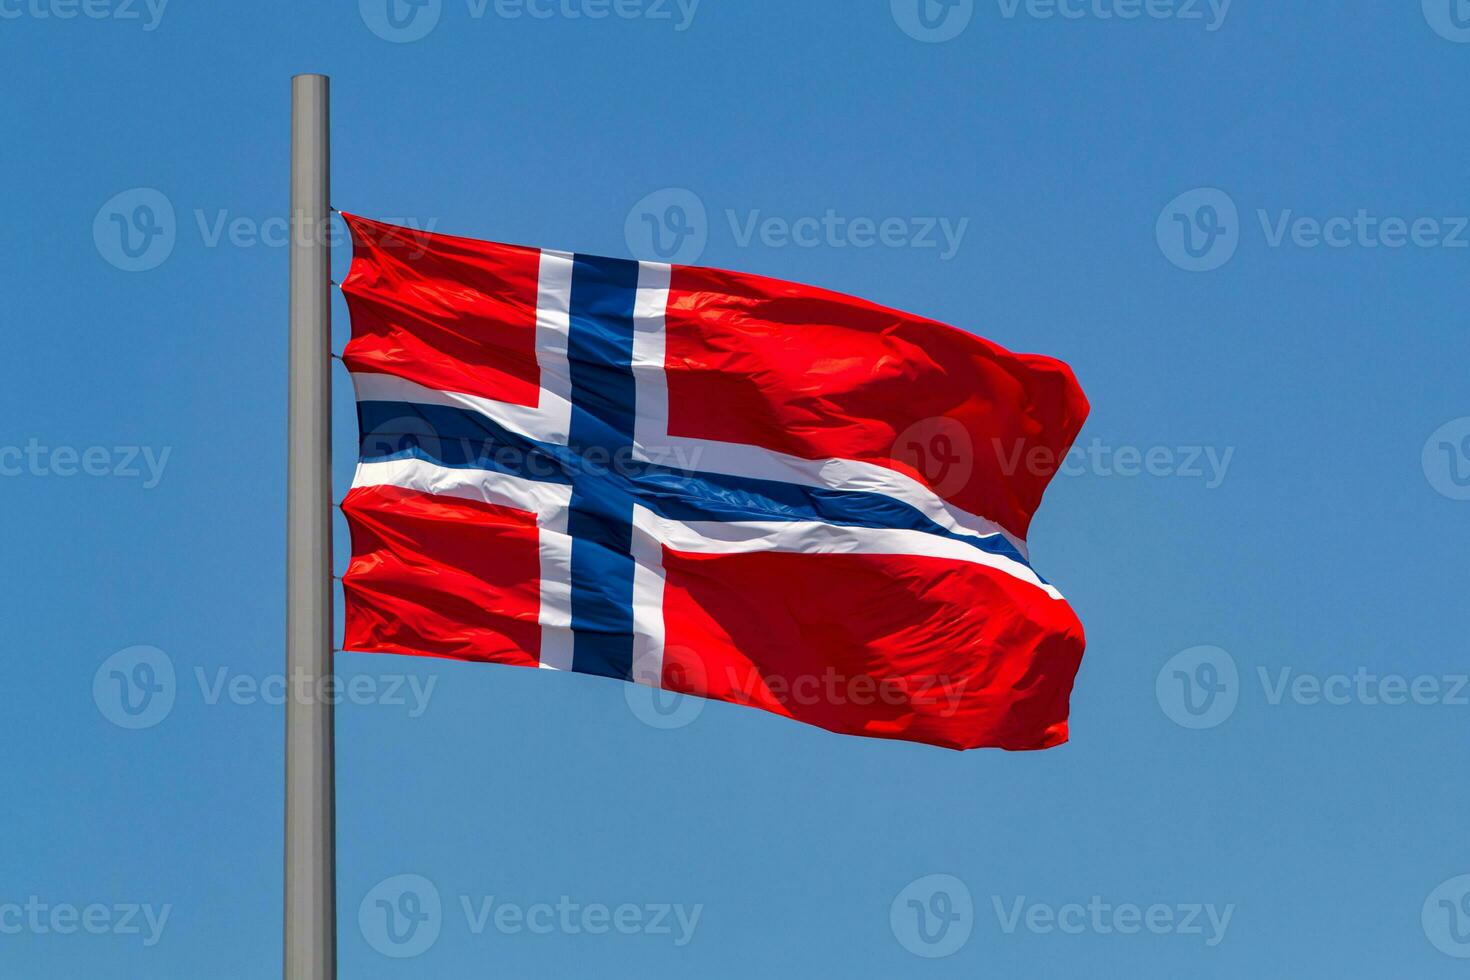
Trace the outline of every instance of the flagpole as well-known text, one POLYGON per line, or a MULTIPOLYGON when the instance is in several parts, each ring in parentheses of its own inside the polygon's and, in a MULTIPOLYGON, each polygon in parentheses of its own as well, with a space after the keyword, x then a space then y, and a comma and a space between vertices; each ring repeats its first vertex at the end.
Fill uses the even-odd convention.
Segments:
POLYGON ((291 205, 289 328, 289 392, 286 561, 287 565, 286 644, 287 669, 284 906, 284 977, 288 980, 334 980, 336 975, 335 842, 333 707, 321 694, 333 667, 331 438, 329 176, 329 80, 325 75, 303 74, 292 78, 291 205))

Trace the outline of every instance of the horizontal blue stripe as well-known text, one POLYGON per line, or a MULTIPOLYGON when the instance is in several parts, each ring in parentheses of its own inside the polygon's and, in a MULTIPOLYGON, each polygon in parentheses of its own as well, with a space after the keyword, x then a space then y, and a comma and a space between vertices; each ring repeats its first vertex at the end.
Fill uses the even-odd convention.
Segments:
POLYGON ((820 488, 721 474, 686 470, 633 460, 627 446, 615 451, 595 446, 580 453, 568 447, 538 443, 507 430, 473 410, 405 403, 361 402, 358 406, 364 462, 413 457, 455 468, 481 468, 534 480, 565 484, 596 480, 597 490, 621 507, 629 498, 663 517, 683 521, 814 521, 840 526, 914 530, 961 542, 1030 567, 1029 563, 1004 535, 963 534, 940 526, 907 503, 878 493, 820 488))
POLYGON ((539 481, 566 485, 572 482, 577 457, 564 447, 553 447, 522 437, 476 412, 443 406, 392 402, 363 401, 357 407, 360 437, 359 457, 366 463, 408 458, 416 458, 454 468, 483 469, 539 481))

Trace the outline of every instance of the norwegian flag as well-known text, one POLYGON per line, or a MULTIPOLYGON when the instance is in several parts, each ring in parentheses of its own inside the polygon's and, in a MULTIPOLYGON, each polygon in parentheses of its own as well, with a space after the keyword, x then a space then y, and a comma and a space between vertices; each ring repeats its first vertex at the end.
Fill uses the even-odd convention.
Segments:
POLYGON ((1066 364, 1017 353, 935 322, 816 288, 738 273, 541 250, 420 232, 348 215, 355 257, 345 284, 353 335, 343 357, 355 384, 361 433, 361 462, 343 508, 352 529, 344 650, 442 657, 593 674, 756 707, 838 732, 966 748, 1042 749, 1066 741, 1069 697, 1084 645, 1082 627, 1065 601, 1031 566, 1024 538, 1048 480, 1083 424, 1089 405, 1066 364))

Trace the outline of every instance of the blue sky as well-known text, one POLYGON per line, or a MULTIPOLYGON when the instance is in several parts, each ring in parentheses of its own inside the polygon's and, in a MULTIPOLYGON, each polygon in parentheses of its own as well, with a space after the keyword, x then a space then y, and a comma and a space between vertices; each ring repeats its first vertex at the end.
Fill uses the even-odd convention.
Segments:
MULTIPOLYGON (((3 333, 9 371, 0 398, 7 701, 0 857, 0 974, 19 977, 262 977, 278 973, 281 918, 283 524, 288 76, 308 70, 334 77, 334 203, 345 210, 473 236, 623 256, 648 249, 651 213, 681 258, 820 284, 925 314, 1073 364, 1094 409, 1032 529, 1034 561, 1069 597, 1089 631, 1068 746, 1041 754, 964 753, 838 737, 737 707, 652 704, 598 679, 398 658, 340 657, 357 693, 338 709, 340 956, 343 977, 616 976, 1457 976, 1470 949, 1464 559, 1470 504, 1470 336, 1464 324, 1470 118, 1456 102, 1470 67, 1470 9, 1459 0, 1365 4, 1096 0, 939 2, 555 0, 332 4, 0 0, 3 333), (433 920, 406 945, 384 932, 378 900, 433 920)), ((350 482, 355 424, 339 369, 336 481, 350 482)))

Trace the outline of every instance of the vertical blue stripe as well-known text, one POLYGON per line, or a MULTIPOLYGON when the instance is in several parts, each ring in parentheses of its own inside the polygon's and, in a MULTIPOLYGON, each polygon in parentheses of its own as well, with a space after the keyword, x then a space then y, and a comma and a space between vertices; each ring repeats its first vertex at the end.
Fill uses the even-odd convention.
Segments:
POLYGON ((574 671, 623 679, 631 678, 633 645, 632 497, 626 490, 595 479, 586 469, 604 468, 633 444, 636 386, 631 365, 639 266, 637 262, 577 255, 574 260, 568 346, 572 401, 569 441, 578 461, 573 483, 568 530, 573 540, 571 562, 571 606, 574 635, 574 671))

